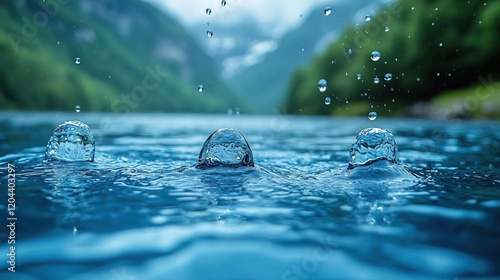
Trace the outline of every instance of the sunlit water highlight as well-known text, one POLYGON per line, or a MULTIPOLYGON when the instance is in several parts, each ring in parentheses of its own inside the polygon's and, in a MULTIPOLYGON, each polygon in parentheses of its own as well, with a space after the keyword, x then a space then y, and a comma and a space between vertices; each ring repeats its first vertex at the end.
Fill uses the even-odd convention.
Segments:
MULTIPOLYGON (((75 118, 75 114, 33 113, 0 113, 0 125, 2 182, 6 182, 5 168, 9 162, 16 166, 17 248, 16 279, 333 279, 411 278, 416 279, 491 276, 499 276, 500 196, 499 188, 500 132, 490 128, 499 126, 498 122, 438 122, 389 119, 347 118, 264 116, 226 116, 145 114, 132 115, 76 114, 79 120, 89 125, 94 135, 96 146, 94 162, 44 161, 45 146, 57 125, 75 118), (233 127, 242 132, 252 149, 255 167, 228 168, 223 166, 205 169, 195 168, 202 147, 209 134, 222 127, 233 127), (367 127, 379 127, 391 132, 398 147, 398 163, 382 160, 348 170, 350 150, 358 133, 367 127)), ((13 279, 3 256, 0 264, 0 279, 13 279)), ((6 221, 7 196, 3 191, 0 200, 0 220, 6 221)), ((1 243, 0 252, 7 252, 7 243, 1 243)))

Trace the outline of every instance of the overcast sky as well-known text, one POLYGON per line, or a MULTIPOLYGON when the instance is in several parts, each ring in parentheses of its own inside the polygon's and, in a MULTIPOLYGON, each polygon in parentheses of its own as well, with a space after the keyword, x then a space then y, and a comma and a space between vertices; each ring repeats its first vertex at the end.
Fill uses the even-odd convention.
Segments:
POLYGON ((163 7, 172 15, 176 17, 185 25, 190 25, 200 22, 214 22, 228 24, 232 24, 237 21, 245 18, 249 16, 255 18, 260 25, 268 25, 277 33, 281 33, 299 23, 303 18, 300 17, 301 13, 305 16, 314 8, 320 5, 329 6, 333 6, 342 0, 290 0, 286 1, 270 0, 226 0, 227 3, 225 7, 221 7, 221 0, 148 0, 163 7), (211 15, 206 14, 205 9, 209 7, 212 11, 211 15))

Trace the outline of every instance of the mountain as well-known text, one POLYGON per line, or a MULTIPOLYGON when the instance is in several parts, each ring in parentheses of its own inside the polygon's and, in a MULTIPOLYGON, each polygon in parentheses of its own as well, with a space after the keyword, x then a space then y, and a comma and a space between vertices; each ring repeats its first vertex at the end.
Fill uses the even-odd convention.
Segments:
POLYGON ((108 111, 117 112, 140 111, 184 112, 226 112, 228 108, 240 107, 245 111, 246 103, 219 77, 216 65, 191 36, 180 24, 150 4, 139 0, 83 0, 79 1, 57 0, 40 1, 5 1, 0 4, 0 49, 2 56, 0 63, 0 109, 43 110, 72 110, 78 104, 84 111, 108 111), (203 85, 203 92, 198 92, 198 85, 203 85))
MULTIPOLYGON (((400 0, 372 15, 372 19, 359 26, 352 26, 345 30, 342 35, 309 63, 297 70, 289 84, 285 105, 289 113, 301 114, 366 115, 371 111, 377 110, 378 114, 393 115, 418 102, 430 102, 435 105, 446 104, 447 108, 446 117, 461 117, 486 115, 499 115, 498 83, 493 82, 500 78, 498 63, 500 59, 500 1, 479 2, 471 1, 458 4, 455 0, 428 0, 422 1, 400 0), (328 86, 324 93, 319 92, 317 86, 319 79, 326 79, 328 86), (325 105, 325 97, 331 97, 331 105, 325 105), (374 50, 382 56, 373 55, 374 50), (337 63, 330 63, 335 58, 337 63)), ((416 107, 411 114, 421 116, 422 107, 416 107)))
POLYGON ((316 53, 323 50, 331 41, 337 38, 344 27, 348 24, 372 11, 377 9, 382 5, 380 1, 345 1, 332 5, 332 13, 326 17, 324 13, 324 6, 318 8, 311 13, 299 27, 283 35, 277 43, 277 49, 264 55, 262 62, 253 65, 236 74, 226 81, 248 99, 249 104, 261 113, 271 113, 273 108, 277 108, 281 105, 286 92, 289 80, 297 67, 310 61, 316 53))

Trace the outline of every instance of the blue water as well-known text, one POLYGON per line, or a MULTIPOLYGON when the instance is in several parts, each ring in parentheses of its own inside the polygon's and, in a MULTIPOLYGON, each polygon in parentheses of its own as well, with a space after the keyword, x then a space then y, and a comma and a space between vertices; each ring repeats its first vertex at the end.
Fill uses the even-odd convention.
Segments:
POLYGON ((5 113, 0 113, 0 186, 3 190, 0 197, 0 279, 386 279, 415 279, 500 276, 500 123, 487 121, 459 121, 445 122, 401 119, 333 118, 326 117, 193 115, 171 114, 139 114, 117 115, 82 113, 5 113), (234 127, 243 133, 252 149, 255 167, 195 169, 202 145, 210 134, 220 127, 234 127), (399 162, 412 176, 386 171, 394 165, 380 162, 363 169, 348 170, 349 150, 358 132, 366 127, 378 127, 391 131, 398 146, 399 162), (69 120, 79 120, 89 125, 95 135, 95 162, 43 162, 47 143, 57 125, 69 120), (7 163, 15 165, 16 183, 16 262, 15 273, 8 272, 7 215, 7 163))

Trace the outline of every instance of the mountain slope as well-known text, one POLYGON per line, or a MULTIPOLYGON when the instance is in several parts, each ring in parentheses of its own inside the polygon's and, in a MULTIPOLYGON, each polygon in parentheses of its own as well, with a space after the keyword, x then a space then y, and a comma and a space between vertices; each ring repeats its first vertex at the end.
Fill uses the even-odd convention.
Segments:
POLYGON ((466 98, 459 98, 452 107, 455 112, 477 110, 482 103, 491 103, 496 101, 492 96, 499 93, 491 84, 500 77, 500 72, 498 68, 500 40, 500 1, 483 2, 458 2, 451 0, 429 0, 423 1, 401 0, 373 16, 371 22, 359 27, 352 26, 342 34, 341 39, 333 43, 309 64, 297 70, 290 83, 285 105, 290 113, 303 114, 364 115, 373 110, 386 115, 394 114, 409 105, 419 101, 428 101, 438 96, 444 91, 471 87, 477 85, 478 92, 466 91, 471 94, 466 98), (319 93, 316 85, 319 79, 327 79, 328 89, 323 93, 319 93), (372 61, 371 56, 372 51, 378 51, 382 54, 378 61, 372 61), (377 22, 385 22, 389 18, 389 32, 384 32, 384 25, 377 26, 377 22), (332 101, 330 106, 325 105, 325 97, 331 97, 332 101), (386 81, 384 77, 388 73, 392 73, 392 79, 386 81), (329 63, 333 58, 340 58, 336 64, 329 63), (374 83, 375 77, 379 77, 379 83, 374 83))
POLYGON ((214 64, 191 37, 178 23, 149 4, 138 0, 115 1, 109 0, 60 1, 47 0, 43 1, 8 1, 0 5, 0 49, 2 56, 0 63, 0 109, 55 110, 70 110, 77 104, 87 111, 121 111, 224 112, 231 107, 245 107, 244 102, 219 78, 214 64), (198 93, 198 84, 204 85, 204 92, 198 93), (81 59, 80 65, 75 63, 76 56, 81 59))

